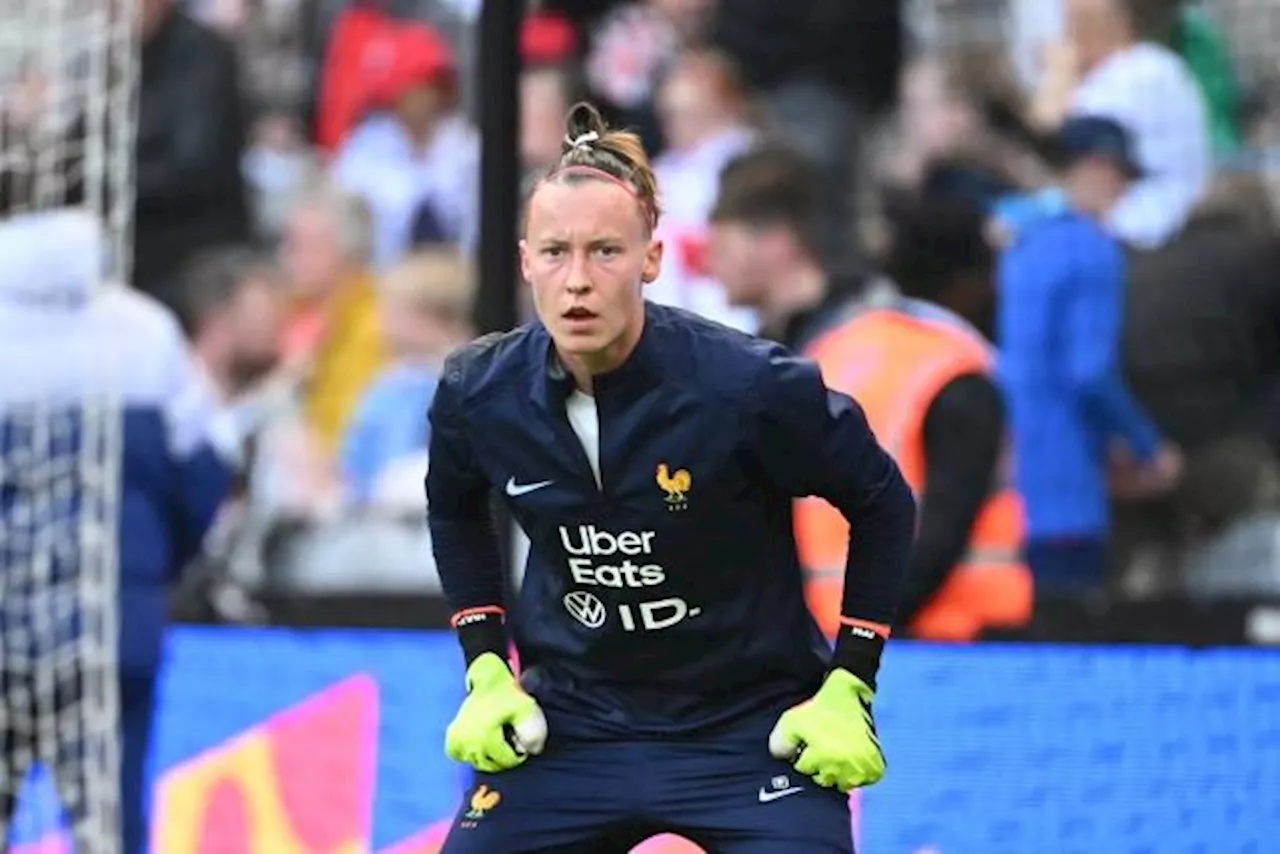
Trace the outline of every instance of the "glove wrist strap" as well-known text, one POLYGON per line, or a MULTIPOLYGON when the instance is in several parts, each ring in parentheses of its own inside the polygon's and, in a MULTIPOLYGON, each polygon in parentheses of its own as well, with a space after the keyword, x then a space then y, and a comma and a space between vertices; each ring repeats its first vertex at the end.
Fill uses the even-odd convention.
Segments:
POLYGON ((888 634, 888 629, 884 627, 873 627, 860 621, 852 620, 844 620, 837 636, 832 662, 832 667, 846 670, 867 685, 872 691, 876 690, 876 677, 888 634))
POLYGON ((501 608, 471 609, 457 613, 452 621, 464 655, 466 666, 469 667, 480 656, 486 653, 494 653, 505 662, 507 654, 508 641, 504 623, 504 614, 501 608))

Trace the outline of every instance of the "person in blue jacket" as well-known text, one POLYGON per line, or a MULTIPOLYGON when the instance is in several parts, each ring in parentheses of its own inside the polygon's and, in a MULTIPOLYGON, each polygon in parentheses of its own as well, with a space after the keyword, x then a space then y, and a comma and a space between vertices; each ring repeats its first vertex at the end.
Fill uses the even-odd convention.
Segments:
POLYGON ((1149 496, 1171 488, 1181 472, 1181 455, 1161 435, 1126 387, 1120 358, 1126 297, 1126 249, 1103 226, 1107 213, 1141 172, 1128 130, 1109 118, 1086 116, 1069 119, 1060 130, 1056 148, 1062 160, 1066 206, 1035 219, 1020 230, 999 261, 998 325, 1001 381, 1007 400, 1015 446, 1016 483, 1025 501, 1028 520, 1028 556, 1039 596, 1096 592, 1104 588, 1110 526, 1108 483, 1113 474, 1124 495, 1149 496))

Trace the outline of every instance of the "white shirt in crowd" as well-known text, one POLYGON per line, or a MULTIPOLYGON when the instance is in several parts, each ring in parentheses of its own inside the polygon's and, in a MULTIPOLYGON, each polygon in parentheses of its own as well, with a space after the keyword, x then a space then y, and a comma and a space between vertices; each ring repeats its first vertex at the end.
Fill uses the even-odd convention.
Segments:
POLYGON ((728 162, 751 147, 755 138, 747 128, 734 128, 710 138, 688 151, 666 151, 654 163, 663 212, 657 235, 666 244, 661 276, 647 288, 647 295, 652 301, 685 309, 712 320, 749 332, 755 332, 759 325, 753 312, 730 305, 720 283, 706 274, 705 261, 708 220, 718 192, 720 172, 728 162))
POLYGON ((474 128, 459 116, 445 119, 425 149, 418 150, 395 117, 379 114, 362 122, 344 143, 333 164, 333 179, 344 189, 363 197, 372 209, 374 220, 374 267, 384 268, 402 255, 409 247, 413 220, 424 202, 431 205, 448 237, 468 252, 474 247, 478 231, 479 137, 474 128))
POLYGON ((1133 136, 1139 162, 1149 174, 1131 188, 1111 214, 1110 224, 1115 234, 1139 247, 1152 247, 1162 244, 1182 227, 1195 204, 1199 201, 1209 182, 1212 165, 1211 144, 1206 106, 1200 90, 1183 61, 1174 52, 1152 43, 1134 45, 1110 57, 1083 79, 1073 96, 1072 113, 1106 116, 1125 126, 1133 136))

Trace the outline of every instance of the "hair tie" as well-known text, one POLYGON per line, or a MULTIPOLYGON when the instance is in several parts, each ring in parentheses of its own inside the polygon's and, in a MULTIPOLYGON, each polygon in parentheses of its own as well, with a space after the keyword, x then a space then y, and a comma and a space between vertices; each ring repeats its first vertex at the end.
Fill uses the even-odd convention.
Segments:
POLYGON ((591 143, 598 141, 600 137, 599 133, 595 131, 589 131, 572 138, 566 136, 565 139, 571 149, 589 150, 591 143))

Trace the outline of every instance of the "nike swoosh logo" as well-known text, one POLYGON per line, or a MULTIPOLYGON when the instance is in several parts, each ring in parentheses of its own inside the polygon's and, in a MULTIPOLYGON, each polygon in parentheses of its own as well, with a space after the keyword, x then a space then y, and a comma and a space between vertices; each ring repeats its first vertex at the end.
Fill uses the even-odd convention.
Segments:
POLYGON ((772 791, 767 791, 762 787, 758 793, 758 799, 760 803, 768 803, 790 795, 804 791, 803 787, 792 787, 780 790, 772 791))
POLYGON ((536 491, 551 485, 554 481, 550 480, 526 484, 518 484, 514 477, 507 481, 505 488, 506 494, 510 497, 519 497, 536 491))

